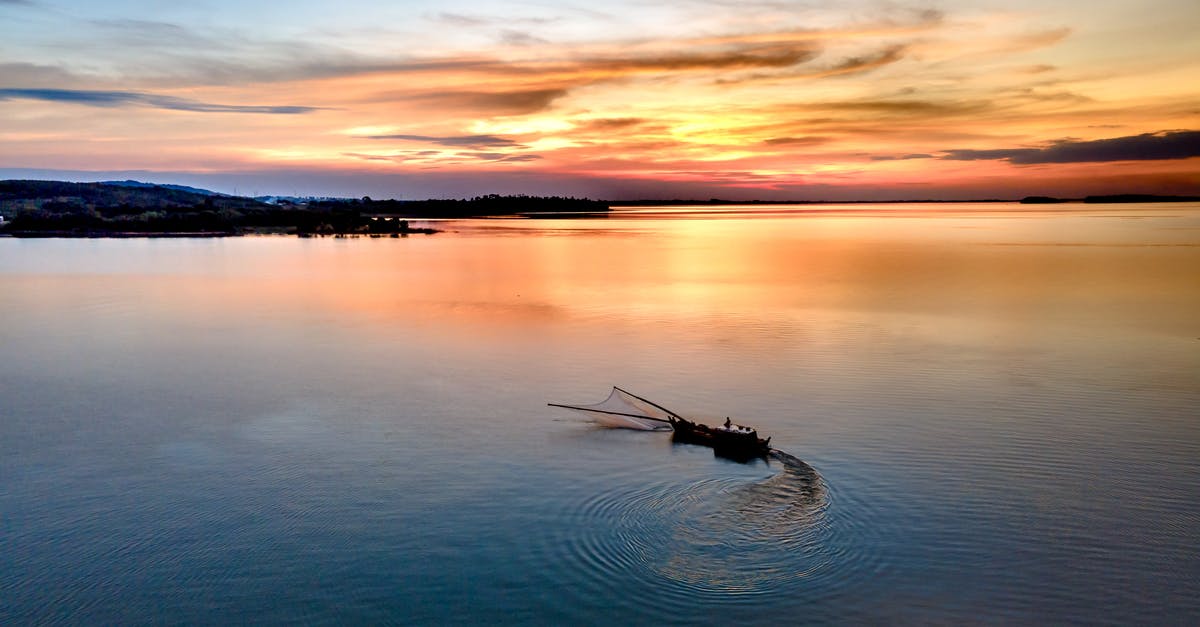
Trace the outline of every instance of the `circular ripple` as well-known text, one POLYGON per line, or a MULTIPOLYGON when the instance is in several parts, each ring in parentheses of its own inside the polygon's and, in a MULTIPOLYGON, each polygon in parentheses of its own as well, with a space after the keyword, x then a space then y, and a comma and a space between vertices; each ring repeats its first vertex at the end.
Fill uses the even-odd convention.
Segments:
MULTIPOLYGON (((558 553, 549 557, 568 562, 562 572, 569 580, 561 582, 577 603, 590 598, 612 598, 613 589, 643 589, 654 597, 653 610, 669 616, 694 605, 740 603, 786 593, 832 566, 834 556, 824 549, 826 489, 819 475, 805 463, 780 452, 772 456, 783 468, 766 480, 750 483, 738 478, 714 478, 690 482, 640 476, 627 478, 609 491, 583 495, 583 499, 570 504, 558 533, 547 536, 543 549, 558 553)), ((645 597, 624 595, 616 603, 645 605, 645 597)))
MULTIPOLYGON (((830 486, 825 495, 825 509, 821 524, 822 553, 833 567, 826 570, 806 588, 808 599, 825 601, 850 600, 858 594, 862 583, 875 580, 884 575, 889 566, 887 559, 879 550, 884 538, 899 533, 897 525, 902 524, 881 514, 877 501, 879 494, 873 491, 847 491, 839 484, 830 486)), ((856 486, 870 485, 869 478, 844 471, 838 476, 856 486)))

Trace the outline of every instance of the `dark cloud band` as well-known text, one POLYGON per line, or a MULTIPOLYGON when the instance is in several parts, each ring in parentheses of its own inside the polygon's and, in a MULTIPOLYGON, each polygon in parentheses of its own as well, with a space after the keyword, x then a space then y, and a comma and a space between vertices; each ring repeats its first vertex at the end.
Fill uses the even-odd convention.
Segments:
POLYGON ((938 158, 946 160, 970 161, 979 160, 1005 160, 1019 165, 1126 161, 1139 160, 1170 160, 1200 157, 1200 131, 1169 131, 1089 141, 1059 141, 1043 148, 1028 148, 981 150, 950 150, 938 158))
POLYGON ((369 139, 407 141, 429 143, 448 147, 485 148, 518 147, 518 143, 511 139, 489 135, 439 136, 433 136, 406 134, 393 134, 391 135, 378 135, 368 136, 369 139))
POLYGON ((317 107, 287 105, 283 106, 232 105, 208 103, 187 99, 140 92, 85 90, 0 88, 0 101, 19 99, 75 104, 98 107, 111 107, 138 106, 170 110, 207 113, 241 113, 290 115, 310 113, 322 109, 317 107))

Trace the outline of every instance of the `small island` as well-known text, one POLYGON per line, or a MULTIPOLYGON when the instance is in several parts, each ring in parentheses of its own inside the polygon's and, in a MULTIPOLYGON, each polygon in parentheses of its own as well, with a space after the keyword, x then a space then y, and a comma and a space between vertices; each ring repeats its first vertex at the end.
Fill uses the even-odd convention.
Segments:
POLYGON ((184 186, 151 184, 132 181, 88 183, 30 180, 0 180, 0 233, 17 237, 222 237, 252 234, 285 234, 305 237, 346 236, 391 237, 438 233, 438 228, 412 226, 409 220, 493 217, 593 217, 607 215, 608 203, 577 198, 487 195, 464 200, 440 199, 418 201, 324 198, 239 197, 184 186))
POLYGON ((1029 196, 1021 199, 1020 204, 1054 204, 1071 203, 1104 204, 1135 203, 1200 202, 1200 196, 1183 196, 1144 194, 1115 194, 1113 195, 1094 195, 1079 199, 1069 199, 1045 196, 1029 196))

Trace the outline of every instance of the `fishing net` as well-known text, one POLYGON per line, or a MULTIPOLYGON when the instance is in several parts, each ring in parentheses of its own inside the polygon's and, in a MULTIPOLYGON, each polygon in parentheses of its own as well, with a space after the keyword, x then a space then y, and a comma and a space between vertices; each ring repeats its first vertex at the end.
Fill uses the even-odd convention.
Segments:
POLYGON ((671 430, 668 418, 675 414, 656 404, 614 387, 607 399, 599 403, 587 405, 550 404, 554 406, 575 410, 586 414, 599 424, 609 427, 642 430, 671 430))

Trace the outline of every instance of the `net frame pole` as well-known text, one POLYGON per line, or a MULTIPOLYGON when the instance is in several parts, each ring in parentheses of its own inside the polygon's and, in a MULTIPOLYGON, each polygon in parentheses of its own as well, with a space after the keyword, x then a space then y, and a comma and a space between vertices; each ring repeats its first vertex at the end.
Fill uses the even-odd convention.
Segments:
POLYGON ((669 424, 671 420, 636 414, 609 411, 569 405, 553 403, 547 403, 548 406, 565 408, 574 410, 598 413, 634 418, 644 420, 649 420, 661 422, 669 424))
POLYGON ((679 419, 683 418, 680 415, 658 404, 641 397, 614 385, 614 389, 615 389, 636 399, 646 403, 663 411, 675 418, 679 419))

